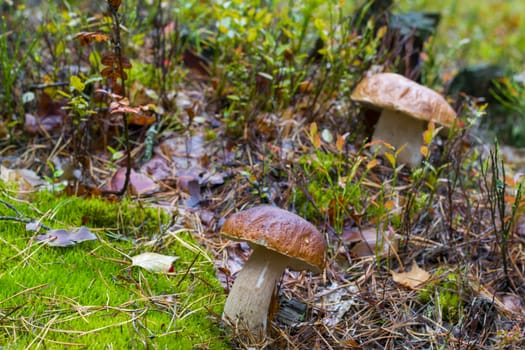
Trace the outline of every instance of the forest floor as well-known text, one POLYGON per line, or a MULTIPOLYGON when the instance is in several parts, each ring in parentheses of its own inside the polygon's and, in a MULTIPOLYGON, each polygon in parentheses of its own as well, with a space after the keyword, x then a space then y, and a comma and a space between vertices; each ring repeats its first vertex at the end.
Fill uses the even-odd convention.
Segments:
MULTIPOLYGON (((9 347, 93 347, 97 339, 110 346, 167 348, 177 339, 181 347, 210 348, 325 349, 416 349, 449 348, 468 349, 521 348, 525 346, 525 219, 521 189, 525 158, 518 149, 486 141, 487 114, 497 125, 499 116, 480 97, 446 96, 458 119, 449 129, 430 122, 422 132, 421 163, 413 168, 396 161, 400 151, 379 141, 370 142, 378 115, 350 98, 357 83, 374 72, 396 71, 413 77, 443 95, 464 61, 449 64, 461 39, 447 53, 437 38, 429 38, 416 54, 417 68, 399 58, 412 56, 415 32, 392 31, 392 21, 382 26, 381 17, 394 18, 389 9, 361 24, 345 19, 357 10, 344 4, 231 2, 204 4, 198 1, 176 6, 169 1, 106 1, 110 5, 81 5, 74 1, 47 5, 1 5, 3 20, 0 30, 0 223, 3 248, 0 273, 0 293, 0 341, 9 347), (264 339, 224 324, 220 316, 224 299, 251 252, 249 245, 229 240, 220 234, 222 224, 233 213, 266 203, 295 212, 318 227, 329 246, 323 273, 287 270, 282 276, 270 315, 272 322, 264 339), (68 247, 54 247, 45 236, 53 228, 65 228, 68 247), (132 258, 146 251, 177 260, 166 265, 160 256, 150 254, 143 272, 132 258), (81 226, 89 227, 89 242, 79 242, 67 235, 81 226), (70 271, 52 283, 53 274, 70 271), (324 45, 311 51, 318 38, 324 45)), ((524 110, 525 88, 519 79, 520 64, 508 62, 511 72, 498 77, 504 98, 517 103, 507 112, 515 117, 524 110)), ((523 44, 515 32, 522 24, 508 11, 499 47, 523 44)), ((453 9, 445 7, 438 33, 449 29, 453 9)), ((519 119, 514 119, 510 134, 518 134, 519 119)))

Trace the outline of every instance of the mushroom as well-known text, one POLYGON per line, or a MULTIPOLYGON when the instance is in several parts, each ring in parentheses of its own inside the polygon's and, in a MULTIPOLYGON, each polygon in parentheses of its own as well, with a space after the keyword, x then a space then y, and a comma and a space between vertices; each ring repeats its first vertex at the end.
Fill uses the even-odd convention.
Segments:
POLYGON ((419 165, 422 159, 420 149, 422 145, 422 135, 427 121, 432 121, 447 127, 451 127, 456 117, 456 113, 441 95, 434 91, 402 76, 394 73, 379 73, 364 78, 357 86, 351 96, 353 100, 367 105, 373 108, 383 109, 374 132, 372 141, 383 140, 397 148, 406 145, 399 155, 397 160, 401 163, 405 163, 412 167, 419 165))
POLYGON ((325 261, 326 244, 323 235, 310 223, 299 216, 288 211, 267 205, 263 205, 235 213, 224 222, 221 231, 223 235, 234 240, 245 241, 253 248, 253 252, 236 278, 225 304, 223 315, 223 319, 232 324, 249 330, 260 335, 266 332, 271 301, 278 282, 285 268, 289 267, 295 270, 309 270, 316 273, 322 272, 325 261))

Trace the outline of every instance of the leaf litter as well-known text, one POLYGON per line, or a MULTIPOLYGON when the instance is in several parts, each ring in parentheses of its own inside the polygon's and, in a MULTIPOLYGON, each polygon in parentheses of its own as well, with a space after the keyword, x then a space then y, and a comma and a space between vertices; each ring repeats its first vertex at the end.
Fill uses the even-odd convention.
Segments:
POLYGON ((70 247, 78 244, 84 242, 89 241, 98 240, 97 236, 91 232, 87 227, 81 227, 75 230, 69 231, 61 229, 53 230, 48 231, 46 234, 40 235, 35 236, 35 241, 54 247, 70 247))

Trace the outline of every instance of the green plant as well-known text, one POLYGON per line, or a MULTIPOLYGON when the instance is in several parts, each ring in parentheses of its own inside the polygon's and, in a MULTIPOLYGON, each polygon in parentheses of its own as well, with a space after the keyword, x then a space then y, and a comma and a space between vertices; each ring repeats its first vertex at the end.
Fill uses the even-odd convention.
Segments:
POLYGON ((448 272, 440 269, 434 273, 434 277, 431 283, 424 286, 418 293, 418 297, 419 301, 427 306, 428 317, 433 319, 440 323, 445 322, 455 324, 459 322, 463 313, 464 303, 461 295, 462 293, 461 275, 456 272, 448 272))
POLYGON ((523 83, 512 79, 502 79, 498 81, 493 81, 494 88, 493 95, 503 107, 495 111, 503 114, 503 118, 500 116, 494 116, 500 125, 494 125, 497 134, 505 141, 517 146, 525 146, 525 127, 524 123, 525 117, 525 86, 523 83))
MULTIPOLYGON (((121 33, 121 15, 118 10, 121 6, 121 0, 106 0, 110 17, 109 16, 110 35, 103 32, 78 32, 75 37, 79 40, 82 45, 86 45, 98 42, 111 42, 111 52, 104 52, 100 57, 100 63, 98 57, 90 56, 91 61, 96 64, 102 66, 101 75, 105 80, 108 87, 109 91, 101 89, 97 91, 104 95, 110 102, 108 103, 110 115, 121 115, 123 127, 123 139, 126 155, 126 171, 125 180, 122 189, 116 191, 116 195, 123 195, 128 188, 131 171, 131 144, 129 132, 130 119, 130 115, 138 116, 140 125, 147 123, 150 118, 142 115, 145 111, 149 109, 149 106, 141 106, 134 108, 130 106, 130 102, 127 98, 127 89, 126 84, 128 79, 128 75, 125 69, 130 69, 132 66, 129 59, 124 53, 124 43, 121 33)), ((75 108, 77 113, 86 114, 87 102, 82 95, 72 98, 69 103, 75 108)), ((71 77, 72 89, 83 92, 85 85, 79 78, 71 77)))
MULTIPOLYGON (((450 167, 450 159, 445 159, 446 155, 446 148, 440 157, 440 165, 433 164, 432 158, 436 157, 431 151, 436 151, 434 146, 438 135, 443 128, 441 127, 436 128, 434 123, 430 122, 422 135, 423 141, 420 151, 423 156, 422 164, 418 167, 411 170, 409 179, 410 185, 405 194, 405 201, 403 208, 402 220, 400 225, 407 242, 408 242, 413 231, 413 225, 417 218, 430 211, 439 187, 439 179, 450 167)), ((449 139, 453 138, 454 132, 456 132, 453 127, 449 132, 449 139)), ((445 148, 449 147, 447 139, 445 142, 445 148)))
POLYGON ((490 157, 486 163, 481 165, 481 171, 487 193, 492 225, 495 231, 498 245, 499 245, 502 263, 507 286, 514 286, 509 274, 509 259, 508 240, 511 235, 511 229, 515 219, 521 201, 522 191, 522 183, 520 183, 512 196, 510 196, 510 212, 508 207, 509 201, 507 182, 505 171, 505 166, 499 155, 499 148, 496 141, 494 147, 490 152, 490 157))
MULTIPOLYGON (((367 200, 370 195, 363 184, 369 171, 377 164, 377 160, 367 158, 364 154, 362 149, 355 155, 350 156, 346 153, 345 138, 338 134, 336 140, 327 129, 319 132, 316 123, 311 123, 309 133, 310 140, 315 149, 315 153, 304 155, 300 158, 296 171, 300 174, 295 190, 296 195, 294 199, 295 205, 299 211, 304 213, 307 218, 314 221, 324 220, 332 226, 336 232, 341 232, 347 219, 353 217, 358 217, 363 220, 370 219, 368 210, 375 206, 373 200, 367 200)), ((378 203, 377 208, 382 207, 378 203)))
POLYGON ((47 164, 50 169, 52 173, 51 177, 47 176, 44 176, 44 178, 49 185, 52 192, 60 192, 64 190, 66 186, 63 182, 60 181, 60 179, 63 175, 64 173, 63 169, 56 169, 53 163, 49 161, 48 160, 47 164))
MULTIPOLYGON (((0 23, 0 87, 0 102, 1 114, 7 115, 7 124, 18 121, 24 115, 23 110, 19 109, 22 96, 17 91, 17 84, 20 78, 20 74, 31 55, 39 39, 38 35, 30 40, 27 31, 21 31, 13 32, 8 26, 8 20, 3 14, 0 23), (16 112, 18 116, 13 115, 16 112), (30 41, 28 45, 26 41, 30 41)), ((7 125, 10 129, 12 125, 7 125)))

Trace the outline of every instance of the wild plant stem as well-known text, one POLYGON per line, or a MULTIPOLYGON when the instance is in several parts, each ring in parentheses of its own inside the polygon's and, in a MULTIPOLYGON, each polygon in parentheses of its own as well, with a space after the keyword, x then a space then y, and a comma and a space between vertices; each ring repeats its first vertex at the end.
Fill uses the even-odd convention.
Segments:
MULTIPOLYGON (((496 234, 497 241, 500 247, 505 278, 508 286, 512 285, 508 269, 507 240, 509 236, 512 223, 515 213, 514 206, 511 217, 507 220, 506 217, 506 207, 505 196, 506 190, 505 175, 505 171, 503 162, 499 163, 498 147, 496 143, 494 150, 490 150, 490 160, 489 164, 492 178, 491 184, 487 184, 488 174, 486 169, 482 174, 485 180, 485 184, 488 192, 492 224, 496 234)), ((518 202, 521 195, 521 186, 518 192, 518 202)))
MULTIPOLYGON (((121 83, 121 95, 125 97, 126 96, 125 75, 123 65, 120 29, 120 22, 118 14, 118 9, 111 6, 109 6, 112 18, 113 30, 113 49, 118 61, 117 61, 121 83)), ((116 194, 121 195, 125 194, 130 181, 131 167, 131 148, 129 136, 129 118, 127 113, 123 113, 124 135, 126 151, 126 171, 124 185, 116 194)))

